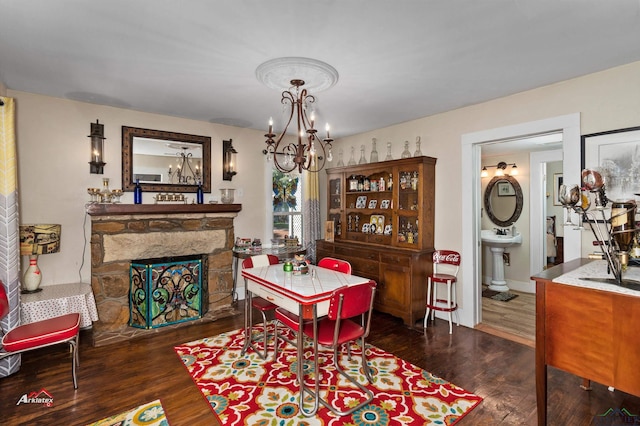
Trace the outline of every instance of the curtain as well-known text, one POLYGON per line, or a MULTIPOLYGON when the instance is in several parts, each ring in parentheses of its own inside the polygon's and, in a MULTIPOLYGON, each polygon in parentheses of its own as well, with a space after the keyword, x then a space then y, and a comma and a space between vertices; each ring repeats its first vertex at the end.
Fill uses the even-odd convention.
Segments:
MULTIPOLYGON (((20 289, 19 274, 20 270, 17 195, 17 165, 15 131, 15 105, 14 98, 0 97, 0 279, 4 285, 9 299, 10 312, 0 323, 2 330, 9 330, 20 324, 20 289)), ((21 360, 20 354, 0 360, 0 377, 8 376, 19 370, 21 360)))
POLYGON ((319 181, 318 172, 314 171, 305 171, 303 196, 304 198, 303 206, 304 246, 306 249, 307 256, 315 265, 316 259, 315 242, 321 237, 319 181))

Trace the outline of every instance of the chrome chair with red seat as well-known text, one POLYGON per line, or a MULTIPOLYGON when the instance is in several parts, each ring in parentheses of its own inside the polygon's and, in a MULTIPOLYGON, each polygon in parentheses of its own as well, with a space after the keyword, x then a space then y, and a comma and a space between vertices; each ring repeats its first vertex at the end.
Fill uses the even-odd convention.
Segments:
MULTIPOLYGON (((358 404, 344 411, 340 411, 326 400, 321 398, 317 391, 313 391, 306 386, 303 378, 299 380, 302 394, 305 391, 318 399, 320 403, 338 416, 345 416, 354 412, 372 401, 374 396, 370 390, 344 371, 339 362, 340 349, 342 345, 360 340, 360 344, 362 360, 362 369, 369 383, 373 382, 370 369, 367 362, 365 339, 369 334, 374 300, 376 289, 376 283, 372 281, 362 284, 339 288, 332 293, 328 314, 317 323, 317 344, 333 349, 333 363, 335 370, 364 393, 365 399, 358 404), (355 317, 360 317, 360 322, 354 321, 355 317)), ((314 338, 314 323, 305 323, 303 327, 304 335, 310 339, 314 338)), ((318 356, 314 360, 314 374, 320 374, 318 367, 318 356)), ((349 354, 347 359, 352 359, 349 354)))
MULTIPOLYGON (((80 313, 72 313, 44 320, 21 325, 7 331, 3 330, 2 344, 0 348, 0 359, 25 352, 67 342, 70 346, 72 360, 72 376, 74 389, 77 389, 76 367, 79 363, 78 349, 80 324, 80 313)), ((0 320, 10 312, 8 298, 4 285, 0 280, 0 320)))
POLYGON ((449 334, 452 334, 452 312, 455 312, 457 326, 459 326, 459 317, 457 311, 458 306, 455 286, 461 260, 459 252, 448 250, 436 250, 433 254, 433 272, 428 278, 426 312, 424 319, 424 325, 425 330, 430 313, 434 321, 435 311, 447 312, 449 325, 449 334), (446 292, 445 298, 438 298, 437 284, 444 284, 446 292))
MULTIPOLYGON (((263 335, 262 333, 264 348, 263 354, 257 353, 262 359, 266 359, 268 352, 268 348, 267 341, 268 343, 267 323, 266 312, 274 311, 278 306, 258 296, 252 296, 251 304, 253 308, 257 310, 261 313, 263 321, 263 335)), ((242 263, 242 268, 245 269, 255 267, 272 265, 280 263, 278 257, 270 254, 258 255, 244 259, 242 263)), ((247 333, 252 333, 253 326, 249 324, 247 333)))
MULTIPOLYGON (((298 333, 301 329, 299 317, 298 315, 283 308, 278 307, 275 312, 276 323, 275 328, 275 343, 274 347, 275 359, 277 359, 278 339, 280 339, 295 346, 297 343, 278 333, 278 323, 283 324, 295 333, 298 333)), ((347 274, 351 274, 352 270, 351 264, 347 261, 329 257, 325 257, 318 262, 317 266, 327 269, 335 270, 347 274)))

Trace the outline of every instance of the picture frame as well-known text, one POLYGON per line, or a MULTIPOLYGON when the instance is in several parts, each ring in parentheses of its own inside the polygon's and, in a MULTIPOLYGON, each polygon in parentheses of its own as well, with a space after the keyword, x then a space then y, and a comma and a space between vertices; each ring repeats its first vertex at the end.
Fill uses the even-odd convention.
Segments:
POLYGON ((325 241, 329 242, 333 242, 334 240, 334 232, 335 226, 334 221, 325 221, 325 241))
POLYGON ((599 169, 605 180, 605 189, 607 198, 611 200, 622 199, 635 199, 635 193, 640 192, 640 179, 633 171, 633 165, 640 161, 640 126, 581 135, 581 169, 599 169))
POLYGON ((561 206, 562 204, 560 203, 558 199, 560 186, 563 185, 563 174, 561 173, 554 173, 553 178, 553 205, 556 206, 561 206))
POLYGON ((363 195, 364 196, 358 196, 356 200, 356 205, 354 206, 358 209, 362 209, 366 207, 367 197, 363 195))
POLYGON ((377 201, 376 199, 372 199, 369 201, 368 208, 371 209, 375 209, 377 205, 377 201))
POLYGON ((390 200, 382 200, 381 203, 380 208, 383 209, 388 209, 390 206, 390 200))
POLYGON ((497 186, 498 195, 499 197, 510 196, 514 196, 516 195, 515 190, 510 182, 506 181, 502 182, 498 182, 496 186, 497 186))

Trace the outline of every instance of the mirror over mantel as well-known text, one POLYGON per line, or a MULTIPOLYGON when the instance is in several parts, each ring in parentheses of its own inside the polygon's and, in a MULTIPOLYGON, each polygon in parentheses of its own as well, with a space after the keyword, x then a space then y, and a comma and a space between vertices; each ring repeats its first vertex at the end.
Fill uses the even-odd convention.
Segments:
POLYGON ((198 181, 202 182, 203 190, 207 193, 211 193, 211 138, 207 136, 201 136, 165 131, 122 126, 122 185, 124 191, 133 191, 138 178, 143 191, 152 192, 197 192, 198 181))

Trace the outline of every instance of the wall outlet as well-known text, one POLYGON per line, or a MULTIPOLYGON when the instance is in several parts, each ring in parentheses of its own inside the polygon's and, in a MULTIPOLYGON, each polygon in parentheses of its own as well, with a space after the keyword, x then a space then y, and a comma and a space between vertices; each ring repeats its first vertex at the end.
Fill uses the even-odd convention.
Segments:
POLYGON ((510 253, 503 253, 503 261, 505 266, 510 266, 510 253))

